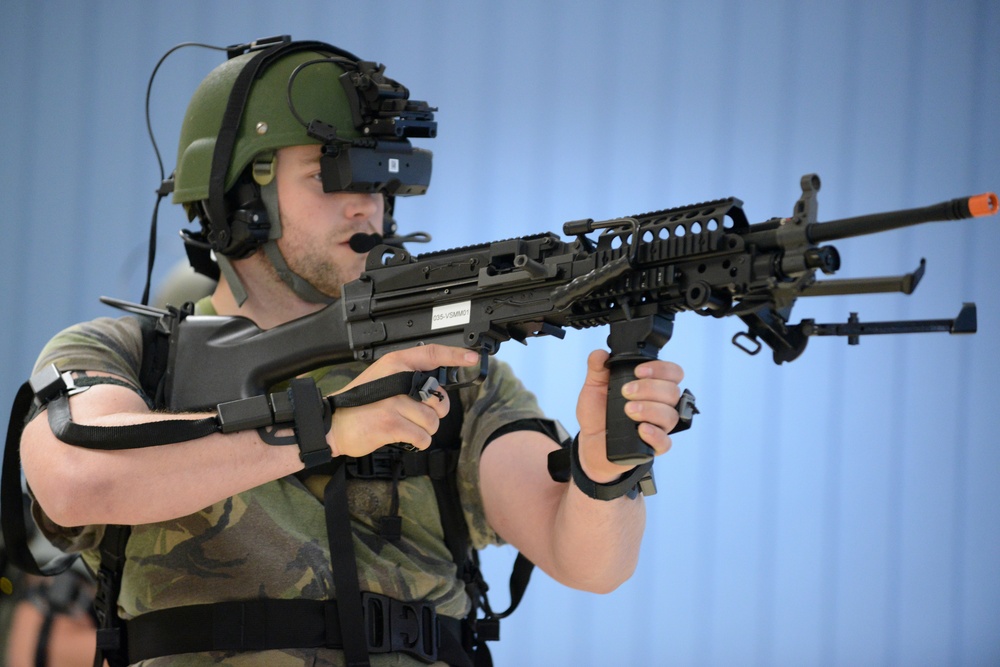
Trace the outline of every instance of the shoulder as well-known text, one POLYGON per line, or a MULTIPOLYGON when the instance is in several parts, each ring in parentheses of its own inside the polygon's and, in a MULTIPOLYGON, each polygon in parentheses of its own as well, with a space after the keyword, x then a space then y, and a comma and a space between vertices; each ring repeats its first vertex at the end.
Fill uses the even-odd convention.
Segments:
POLYGON ((143 337, 139 320, 135 317, 127 316, 119 318, 100 318, 71 326, 55 335, 44 347, 35 364, 35 371, 54 363, 60 370, 97 371, 112 373, 126 378, 137 379, 142 357, 143 337))

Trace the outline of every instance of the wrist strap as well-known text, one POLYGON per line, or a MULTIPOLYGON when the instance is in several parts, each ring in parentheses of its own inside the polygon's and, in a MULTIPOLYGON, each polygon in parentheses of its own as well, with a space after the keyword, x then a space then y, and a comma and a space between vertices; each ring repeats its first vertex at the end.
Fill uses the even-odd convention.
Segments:
POLYGON ((307 468, 329 462, 333 456, 325 438, 331 424, 332 410, 327 400, 322 397, 313 378, 306 377, 291 380, 289 390, 218 404, 216 418, 220 432, 226 433, 255 428, 266 443, 272 445, 286 445, 297 444, 300 451, 300 459, 307 468), (278 437, 273 434, 275 430, 289 427, 293 429, 295 437, 278 437))
POLYGON ((588 477, 581 466, 579 456, 579 433, 568 446, 550 453, 548 463, 550 475, 556 482, 568 482, 571 477, 576 486, 587 496, 598 500, 609 501, 625 495, 634 500, 640 492, 648 496, 656 493, 652 470, 653 460, 626 471, 618 480, 607 483, 598 483, 588 477))
POLYGON ((300 460, 309 468, 332 461, 332 453, 325 434, 329 431, 332 421, 332 411, 327 409, 328 405, 320 393, 314 380, 310 378, 298 378, 291 381, 288 393, 292 403, 294 419, 294 428, 300 453, 300 460))

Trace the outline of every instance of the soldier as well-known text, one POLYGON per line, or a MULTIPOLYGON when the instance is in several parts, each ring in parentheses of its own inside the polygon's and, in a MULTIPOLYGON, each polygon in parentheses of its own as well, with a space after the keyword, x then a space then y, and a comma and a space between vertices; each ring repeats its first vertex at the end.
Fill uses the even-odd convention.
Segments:
MULTIPOLYGON (((43 413, 26 424, 21 443, 24 470, 35 500, 33 514, 44 534, 63 551, 80 552, 111 593, 100 644, 112 665, 331 665, 470 665, 483 659, 487 625, 469 615, 482 600, 475 558, 462 550, 506 541, 559 582, 578 589, 607 593, 625 581, 635 569, 645 519, 642 495, 618 483, 627 471, 605 454, 606 352, 591 353, 576 412, 581 431, 571 446, 575 482, 556 481, 546 466, 563 437, 506 365, 491 359, 486 382, 451 393, 430 391, 423 401, 400 395, 319 416, 311 422, 299 411, 290 434, 249 430, 210 434, 184 442, 107 451, 74 446, 60 440, 43 413), (111 527, 130 526, 120 550, 108 548, 111 527), (306 434, 319 428, 324 452, 306 451, 306 434), (424 452, 442 452, 447 470, 442 476, 424 452)), ((230 59, 211 72, 192 97, 182 128, 172 196, 201 227, 187 238, 199 266, 218 264, 218 287, 197 305, 197 314, 240 315, 268 330, 335 303, 344 284, 360 277, 366 258, 352 238, 394 234, 391 212, 396 196, 423 193, 429 179, 430 153, 412 148, 407 136, 433 136, 431 110, 376 67, 328 44, 285 40, 230 49, 230 59)), ((143 378, 144 334, 136 317, 83 322, 57 335, 42 351, 36 369, 53 364, 87 389, 68 398, 74 423, 99 428, 168 423, 143 378)), ((640 437, 660 455, 669 449, 683 371, 667 360, 640 364, 623 392, 640 437)), ((323 396, 336 395, 398 373, 457 366, 474 374, 481 358, 470 350, 430 345, 388 353, 373 364, 349 363, 309 373, 323 396)))

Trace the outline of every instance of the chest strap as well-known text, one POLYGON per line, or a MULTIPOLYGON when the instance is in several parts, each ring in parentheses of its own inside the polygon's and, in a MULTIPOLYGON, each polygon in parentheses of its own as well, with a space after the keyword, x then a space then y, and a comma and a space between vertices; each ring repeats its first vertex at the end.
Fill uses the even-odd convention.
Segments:
MULTIPOLYGON (((177 654, 213 651, 252 651, 319 648, 343 649, 344 641, 337 600, 260 599, 185 606, 144 613, 125 623, 130 662, 177 654)), ((461 620, 437 615, 431 604, 402 602, 380 594, 362 593, 361 600, 364 617, 364 641, 370 654, 402 652, 428 663, 440 660, 459 667, 471 667, 471 663, 461 646, 461 620)))
MULTIPOLYGON (((433 480, 445 478, 456 472, 460 451, 434 448, 421 451, 407 451, 397 446, 387 445, 367 455, 359 457, 343 457, 343 463, 348 477, 356 479, 379 479, 383 480, 402 479, 409 477, 427 476, 433 480)), ((295 473, 301 479, 316 474, 332 475, 338 462, 335 461, 295 473)))

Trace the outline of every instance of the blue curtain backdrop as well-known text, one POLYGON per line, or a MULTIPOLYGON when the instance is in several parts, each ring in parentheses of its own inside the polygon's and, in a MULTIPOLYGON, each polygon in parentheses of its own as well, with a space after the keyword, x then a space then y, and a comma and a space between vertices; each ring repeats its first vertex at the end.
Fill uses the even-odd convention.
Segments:
MULTIPOLYGON (((422 1, 72 2, 5 0, 0 4, 0 199, 4 242, 0 246, 0 404, 8 405, 44 341, 64 325, 113 312, 98 303, 100 294, 139 300, 150 217, 159 176, 142 117, 147 79, 159 55, 180 41, 228 44, 279 33, 329 41, 388 66, 388 72, 441 110, 430 195, 400 202, 397 215, 407 229, 429 230, 436 249, 561 228, 565 220, 612 217, 733 195, 741 198, 752 222, 790 214, 804 172, 821 174, 820 219, 917 206, 1000 187, 1000 5, 992 0, 696 1, 498 2, 422 1)), ((815 339, 802 359, 780 368, 729 345, 740 324, 682 315, 663 356, 682 362, 703 414, 656 466, 660 493, 648 501, 649 523, 637 574, 615 593, 599 597, 566 590, 539 573, 493 654, 500 665, 983 665, 1000 663, 1000 462, 996 394, 1000 300, 995 289, 998 221, 990 220, 931 225, 837 245, 844 259, 840 277, 903 274, 928 258, 927 277, 913 296, 840 297, 798 304, 796 315, 837 322, 856 310, 863 320, 952 317, 965 300, 979 305, 979 334, 870 337, 850 349, 842 339, 815 339)), ((501 349, 550 413, 575 428, 574 403, 586 352, 604 342, 600 331, 501 349)), ((189 48, 170 58, 151 93, 152 121, 168 173, 174 167, 176 138, 187 98, 220 55, 189 48)), ((160 218, 157 281, 183 257, 176 232, 185 224, 180 210, 165 203, 160 218)), ((500 548, 485 554, 499 608, 513 552, 500 548)))

